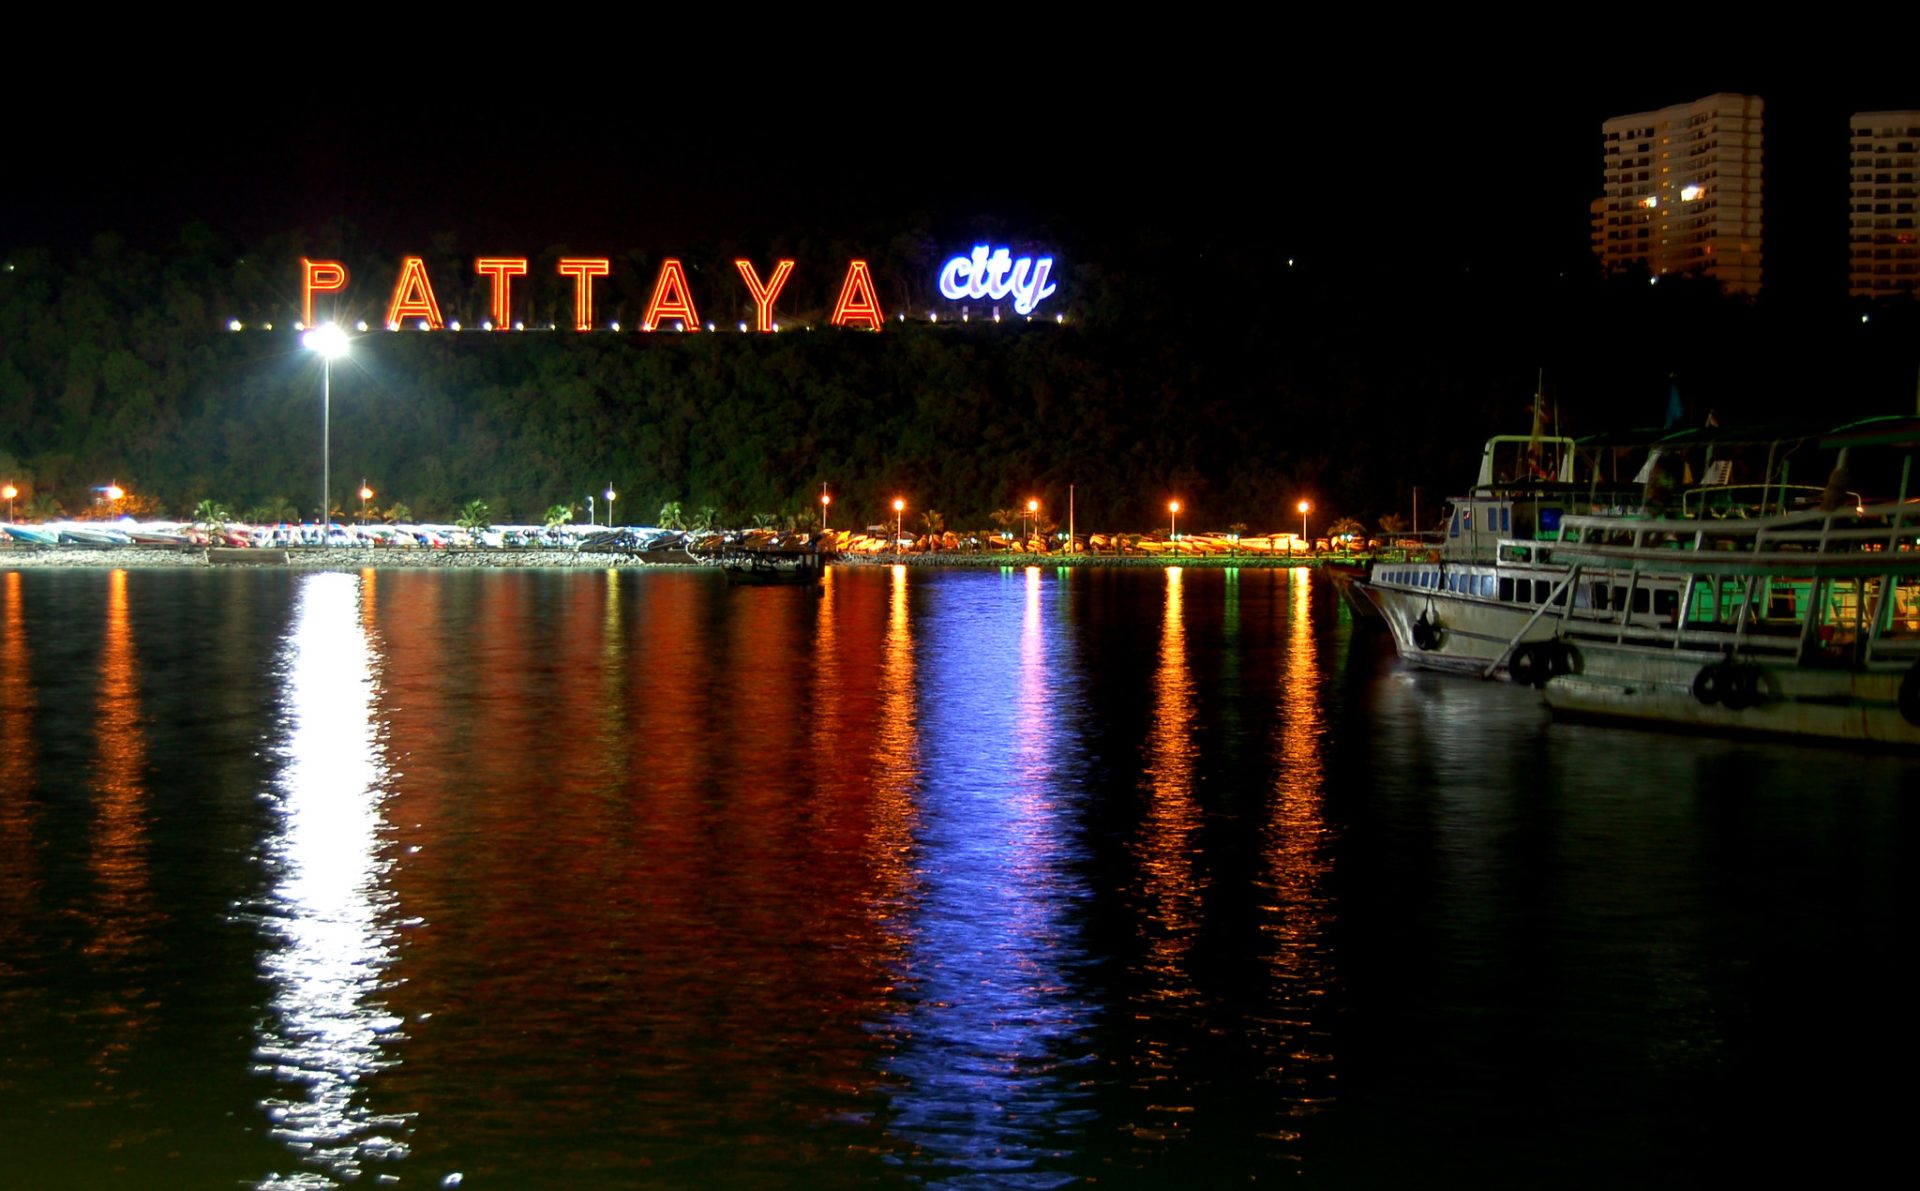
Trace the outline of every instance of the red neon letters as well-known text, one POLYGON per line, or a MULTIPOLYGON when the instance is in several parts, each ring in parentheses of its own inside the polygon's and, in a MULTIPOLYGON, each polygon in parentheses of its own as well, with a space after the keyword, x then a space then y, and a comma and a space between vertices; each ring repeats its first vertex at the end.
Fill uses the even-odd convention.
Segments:
POLYGON ((442 324, 440 312, 428 279, 423 259, 418 257, 406 257, 403 262, 401 272, 394 289, 387 315, 386 323, 391 328, 397 328, 405 318, 418 318, 424 321, 429 329, 439 329, 442 324))
POLYGON ((851 262, 831 319, 832 325, 843 326, 864 322, 871 330, 880 331, 884 318, 880 309, 866 261, 855 260, 851 262))
POLYGON ((595 258, 562 258, 558 263, 558 274, 575 277, 575 329, 582 332, 590 330, 593 324, 593 278, 608 275, 610 271, 610 260, 595 258))
POLYGON ((737 259, 735 263, 756 305, 756 330, 765 333, 773 331, 772 306, 785 284, 795 264, 794 260, 784 259, 778 261, 772 277, 766 284, 762 285, 751 261, 746 259, 737 259))
MULTIPOLYGON (((679 258, 663 258, 644 312, 642 331, 702 329, 686 266, 679 258)), ((386 313, 386 325, 396 330, 411 323, 426 329, 439 329, 445 324, 423 257, 403 257, 386 313)), ((867 260, 850 260, 830 316, 831 325, 880 331, 885 317, 867 260)), ((487 281, 491 328, 499 330, 514 328, 513 279, 529 276, 528 257, 475 257, 474 273, 487 281)), ((742 257, 733 261, 755 308, 754 329, 763 333, 775 331, 775 308, 796 268, 795 259, 776 259, 770 276, 763 280, 752 260, 742 257)), ((595 326, 595 279, 611 276, 610 259, 565 257, 557 260, 557 273, 574 281, 574 329, 585 333, 595 326)), ((340 261, 301 259, 303 325, 314 325, 316 296, 346 290, 349 270, 340 261)), ((463 294, 457 302, 463 306, 472 299, 463 294)))
POLYGON ((699 329, 698 316, 693 305, 682 264, 677 258, 667 258, 663 262, 644 316, 644 330, 660 330, 662 318, 681 319, 685 329, 690 331, 699 329))
POLYGON ((307 327, 314 327, 313 298, 316 293, 337 292, 344 289, 348 280, 348 272, 344 265, 333 261, 316 261, 302 258, 303 279, 302 290, 302 324, 307 327))
POLYGON ((528 263, 525 258, 479 258, 475 261, 477 274, 492 277, 491 302, 490 309, 493 328, 498 331, 509 331, 511 323, 511 277, 527 275, 528 263))

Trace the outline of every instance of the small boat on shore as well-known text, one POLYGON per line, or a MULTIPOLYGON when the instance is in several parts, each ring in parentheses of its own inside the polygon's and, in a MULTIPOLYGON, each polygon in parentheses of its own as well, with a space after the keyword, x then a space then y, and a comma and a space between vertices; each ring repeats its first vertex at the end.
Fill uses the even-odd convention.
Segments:
POLYGON ((54 534, 27 526, 9 524, 0 527, 14 543, 32 547, 54 547, 60 544, 59 538, 54 534))

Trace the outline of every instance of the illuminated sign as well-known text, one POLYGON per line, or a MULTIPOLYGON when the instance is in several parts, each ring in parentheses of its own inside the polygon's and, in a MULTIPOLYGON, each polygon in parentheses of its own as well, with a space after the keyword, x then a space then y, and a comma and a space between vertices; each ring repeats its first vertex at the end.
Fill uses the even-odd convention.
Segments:
POLYGON ((795 264, 794 260, 782 259, 777 262, 772 278, 764 284, 760 281, 751 261, 746 259, 737 259, 735 263, 756 305, 756 329, 762 333, 772 332, 774 328, 772 306, 786 282, 795 264))
MULTIPOLYGON (((979 245, 969 255, 951 258, 939 274, 939 290, 950 299, 1012 299, 1014 311, 1027 316, 1058 288, 1050 279, 1053 258, 1013 257, 1010 249, 979 245)), ((687 269, 678 258, 663 259, 643 315, 643 330, 699 330, 701 325, 687 269)), ((423 257, 407 256, 401 261, 384 322, 393 331, 410 324, 430 331, 445 326, 423 257)), ((850 260, 829 318, 832 325, 880 330, 886 320, 867 260, 850 260)), ((474 274, 487 280, 491 329, 504 330, 520 325, 513 321, 513 279, 528 276, 529 262, 526 257, 476 257, 474 274)), ((733 262, 755 309, 754 329, 766 334, 777 330, 774 308, 796 267, 793 259, 776 259, 771 275, 763 281, 752 260, 740 257, 733 262)), ((604 258, 561 258, 556 273, 574 280, 574 329, 584 332, 594 328, 595 279, 611 275, 612 261, 604 258)), ((302 325, 316 325, 315 297, 345 291, 350 273, 342 262, 302 259, 302 325)))
POLYGON ((884 322, 884 317, 880 309, 866 261, 854 260, 850 264, 830 322, 837 326, 864 324, 874 331, 880 330, 884 322))
POLYGON ((315 293, 337 292, 345 288, 348 280, 348 273, 344 266, 337 262, 325 261, 313 261, 302 257, 303 281, 303 326, 313 326, 313 297, 315 293))
POLYGON ((689 291, 683 264, 676 258, 667 258, 663 262, 644 316, 643 330, 659 329, 664 318, 676 318, 684 330, 699 330, 698 316, 689 291))
POLYGON ((563 258, 558 263, 557 272, 563 276, 573 276, 575 280, 575 330, 584 332, 592 329, 593 303, 593 278, 609 275, 611 266, 609 259, 563 258))
POLYGON ((510 328, 511 320, 511 277, 527 275, 528 263, 525 258, 478 258, 476 262, 476 274, 492 277, 491 322, 494 330, 504 331, 510 328))
POLYGON ((1047 280, 1053 264, 1051 257, 1013 259, 1009 248, 979 245, 974 247, 970 256, 956 256, 947 262, 939 275, 939 286, 943 295, 952 300, 989 298, 1002 301, 1011 295, 1016 313, 1031 314, 1038 304, 1056 291, 1057 287, 1047 280))

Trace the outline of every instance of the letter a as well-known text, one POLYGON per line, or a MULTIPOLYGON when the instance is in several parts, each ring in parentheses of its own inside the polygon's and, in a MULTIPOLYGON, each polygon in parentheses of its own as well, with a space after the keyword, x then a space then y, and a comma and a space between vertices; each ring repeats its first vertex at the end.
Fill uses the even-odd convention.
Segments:
POLYGON ((833 325, 844 326, 864 322, 871 330, 880 331, 884 319, 874 290, 866 260, 853 260, 850 265, 831 319, 833 325))
POLYGON ((680 319, 687 331, 698 330, 700 324, 688 288, 682 263, 677 258, 666 258, 663 262, 644 316, 644 330, 659 330, 662 318, 680 319))
POLYGON ((403 260, 402 269, 393 293, 386 319, 389 329, 398 329, 404 319, 412 317, 423 319, 429 329, 439 329, 443 323, 427 274, 423 259, 418 257, 408 257, 403 260))
POLYGON ((765 333, 773 331, 772 307, 795 264, 794 260, 780 259, 770 281, 762 285, 751 261, 738 258, 735 262, 756 305, 756 326, 758 331, 765 333))
POLYGON ((302 258, 303 276, 303 326, 314 327, 313 297, 316 293, 337 292, 346 288, 348 273, 344 265, 333 261, 318 261, 302 258))

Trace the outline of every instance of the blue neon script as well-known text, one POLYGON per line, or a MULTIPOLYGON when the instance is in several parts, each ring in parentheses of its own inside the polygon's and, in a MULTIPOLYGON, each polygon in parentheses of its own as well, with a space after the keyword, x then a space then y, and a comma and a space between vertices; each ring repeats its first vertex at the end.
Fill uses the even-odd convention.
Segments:
POLYGON ((976 245, 969 256, 957 256, 947 261, 940 274, 939 283, 942 294, 950 300, 990 298, 998 301, 1013 296, 1015 312, 1030 315, 1038 304, 1056 291, 1057 286, 1047 280, 1054 261, 1051 257, 1013 259, 1009 248, 976 245))

